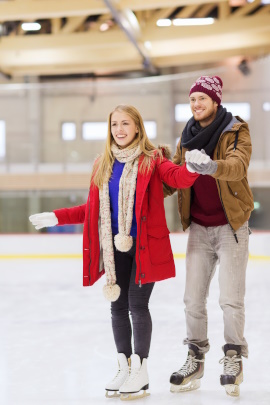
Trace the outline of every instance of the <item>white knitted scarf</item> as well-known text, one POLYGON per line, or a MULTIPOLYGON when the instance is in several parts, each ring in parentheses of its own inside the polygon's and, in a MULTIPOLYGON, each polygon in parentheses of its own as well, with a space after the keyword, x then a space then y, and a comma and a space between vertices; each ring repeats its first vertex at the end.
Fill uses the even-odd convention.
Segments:
MULTIPOLYGON (((119 233, 115 235, 114 242, 116 249, 122 252, 126 252, 130 250, 132 246, 133 240, 130 234, 133 216, 133 210, 137 176, 138 170, 138 163, 141 150, 139 145, 134 146, 133 148, 119 149, 116 144, 112 144, 111 150, 115 158, 120 162, 125 164, 119 184, 118 207, 118 223, 119 233)), ((120 292, 120 288, 116 283, 116 279, 114 255, 112 236, 111 217, 109 190, 109 182, 103 183, 103 188, 99 190, 101 227, 104 266, 106 277, 106 284, 103 289, 105 297, 110 301, 115 301, 119 298, 120 292)))

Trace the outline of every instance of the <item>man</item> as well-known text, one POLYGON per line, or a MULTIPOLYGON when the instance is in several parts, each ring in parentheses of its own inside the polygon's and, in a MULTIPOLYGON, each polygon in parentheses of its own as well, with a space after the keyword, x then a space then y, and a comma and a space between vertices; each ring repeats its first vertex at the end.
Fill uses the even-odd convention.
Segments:
POLYGON ((248 125, 241 118, 232 116, 221 104, 223 83, 219 77, 201 76, 192 86, 189 94, 191 110, 193 115, 184 129, 174 157, 174 162, 181 165, 186 161, 189 169, 201 174, 192 187, 188 189, 178 190, 178 202, 183 230, 190 228, 186 258, 186 284, 184 296, 187 336, 184 342, 189 347, 187 361, 180 370, 172 374, 170 379, 172 392, 186 391, 199 388, 200 380, 203 376, 205 355, 210 348, 207 332, 207 313, 206 304, 211 280, 214 275, 217 264, 219 264, 220 305, 223 311, 225 344, 223 348, 223 373, 220 377, 220 382, 230 396, 239 396, 239 385, 243 380, 242 356, 248 357, 248 346, 244 336, 245 311, 244 304, 246 270, 248 258, 248 247, 249 233, 248 222, 253 206, 253 197, 247 181, 247 174, 252 148, 248 125))

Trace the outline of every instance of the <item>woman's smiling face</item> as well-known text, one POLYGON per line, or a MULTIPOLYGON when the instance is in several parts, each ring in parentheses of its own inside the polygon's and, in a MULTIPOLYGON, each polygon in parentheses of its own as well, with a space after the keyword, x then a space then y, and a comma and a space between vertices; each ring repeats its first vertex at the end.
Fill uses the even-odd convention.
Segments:
POLYGON ((132 143, 136 136, 138 132, 138 128, 133 120, 126 112, 114 111, 111 117, 111 133, 116 143, 119 147, 124 148, 128 146, 132 143))

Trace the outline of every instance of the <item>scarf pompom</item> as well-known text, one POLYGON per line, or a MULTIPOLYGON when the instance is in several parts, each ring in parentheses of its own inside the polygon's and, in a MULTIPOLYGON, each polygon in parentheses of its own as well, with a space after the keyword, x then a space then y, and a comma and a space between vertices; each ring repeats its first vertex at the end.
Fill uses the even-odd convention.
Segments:
POLYGON ((120 285, 115 284, 113 285, 104 285, 103 289, 103 293, 105 297, 108 301, 113 302, 117 300, 119 298, 121 290, 119 286, 120 285))
POLYGON ((132 236, 122 235, 119 233, 114 237, 114 241, 116 249, 121 252, 127 252, 131 249, 133 244, 133 240, 132 236))

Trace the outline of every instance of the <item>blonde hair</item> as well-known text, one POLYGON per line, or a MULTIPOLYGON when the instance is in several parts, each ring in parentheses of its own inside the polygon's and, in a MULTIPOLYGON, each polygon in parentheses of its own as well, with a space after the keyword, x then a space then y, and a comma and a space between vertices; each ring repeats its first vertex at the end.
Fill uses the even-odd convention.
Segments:
POLYGON ((103 183, 108 182, 110 178, 115 158, 112 153, 111 148, 112 144, 115 142, 111 133, 111 117, 114 112, 123 112, 129 115, 134 122, 138 130, 134 140, 127 148, 132 148, 139 144, 144 157, 142 163, 140 166, 140 172, 144 173, 149 171, 152 160, 157 156, 162 158, 162 152, 153 145, 149 139, 146 133, 142 117, 135 107, 128 105, 119 105, 109 114, 108 121, 108 128, 106 144, 104 153, 95 161, 91 176, 91 180, 99 189, 102 188, 103 183))

